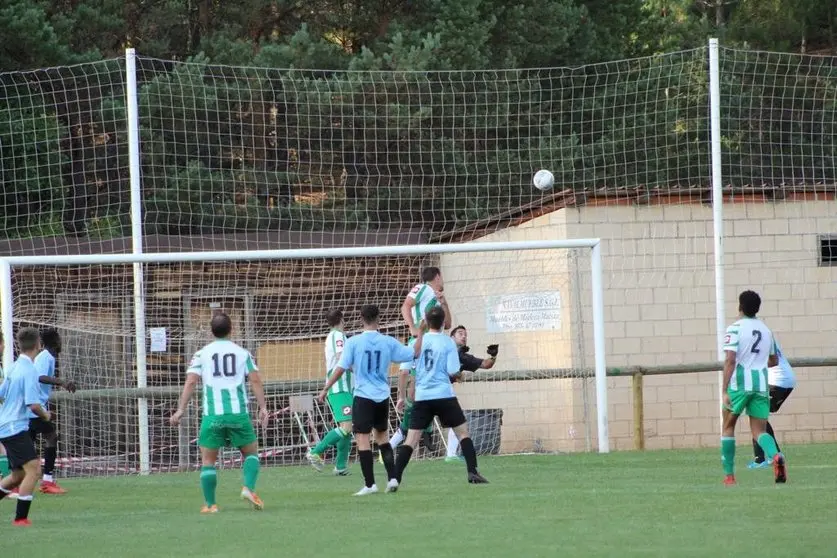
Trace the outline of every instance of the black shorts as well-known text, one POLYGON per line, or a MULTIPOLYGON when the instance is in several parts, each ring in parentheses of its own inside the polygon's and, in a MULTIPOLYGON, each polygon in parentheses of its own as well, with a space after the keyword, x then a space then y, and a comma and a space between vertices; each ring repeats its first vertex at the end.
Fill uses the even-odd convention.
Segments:
POLYGON ((11 470, 22 469, 24 464, 30 461, 38 459, 38 455, 31 437, 26 430, 17 434, 0 440, 6 452, 11 470))
POLYGON ((770 413, 776 413, 794 389, 792 388, 786 388, 769 385, 770 409, 770 413))
POLYGON ((38 435, 45 436, 49 435, 55 432, 55 425, 50 421, 45 421, 43 418, 37 417, 29 420, 29 433, 34 441, 38 435))
POLYGON ((418 401, 414 402, 410 423, 410 430, 424 430, 432 423, 434 416, 438 416, 439 420, 443 427, 453 428, 462 425, 466 420, 462 409, 456 397, 437 399, 418 401))
POLYGON ((352 409, 353 432, 357 434, 370 434, 373 429, 379 432, 387 432, 389 424, 389 411, 390 403, 388 398, 380 402, 376 402, 370 399, 355 396, 353 400, 352 409))

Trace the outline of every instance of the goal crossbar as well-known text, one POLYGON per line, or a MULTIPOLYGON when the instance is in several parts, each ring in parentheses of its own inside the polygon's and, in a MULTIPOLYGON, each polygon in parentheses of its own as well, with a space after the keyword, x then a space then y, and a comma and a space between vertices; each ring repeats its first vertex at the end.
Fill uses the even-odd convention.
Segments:
MULTIPOLYGON (((600 238, 523 241, 401 245, 385 246, 233 251, 213 251, 170 253, 147 253, 16 256, 0 258, 0 323, 4 337, 10 341, 13 337, 13 319, 12 266, 52 266, 174 263, 224 261, 250 261, 340 258, 480 252, 501 252, 558 249, 590 249, 595 381, 596 395, 598 452, 609 453, 607 386, 605 351, 603 289, 600 238)), ((13 342, 6 342, 3 356, 4 367, 11 364, 13 356, 13 342)), ((137 341, 144 344, 147 331, 136 331, 137 341)), ((138 370, 138 377, 143 376, 142 371, 138 370)))

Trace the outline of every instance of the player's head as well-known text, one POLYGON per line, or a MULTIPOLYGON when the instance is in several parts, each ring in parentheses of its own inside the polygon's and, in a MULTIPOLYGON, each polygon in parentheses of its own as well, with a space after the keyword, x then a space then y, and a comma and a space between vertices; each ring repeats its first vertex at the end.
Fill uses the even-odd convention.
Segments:
POLYGON ((421 277, 422 282, 430 284, 434 291, 439 292, 443 290, 443 281, 441 272, 439 268, 430 266, 432 267, 427 267, 422 270, 421 277))
POLYGON ((463 325, 459 325, 451 330, 451 336, 455 342, 457 346, 463 346, 467 345, 467 330, 463 325))
POLYGON ((41 332, 41 338, 43 345, 53 356, 57 356, 62 351, 62 344, 59 332, 54 328, 47 328, 41 332))
POLYGON ((229 316, 223 312, 218 312, 212 317, 210 325, 213 336, 219 339, 227 338, 231 334, 232 328, 232 322, 229 316))
POLYGON ((440 306, 434 306, 428 310, 425 316, 425 320, 431 331, 440 331, 444 325, 445 315, 444 309, 440 306))
POLYGON ((377 326, 379 318, 380 312, 378 306, 370 304, 366 304, 361 309, 361 315, 364 325, 369 326, 377 326))
POLYGON ((739 296, 739 310, 745 317, 754 318, 760 310, 761 298, 756 292, 749 290, 742 292, 739 296))
POLYGON ((20 353, 30 356, 40 351, 41 347, 41 341, 38 329, 30 327, 27 327, 20 329, 17 335, 17 342, 20 353))
POLYGON ((329 326, 333 328, 337 328, 341 326, 343 321, 343 314, 341 310, 337 309, 333 309, 328 312, 326 316, 326 320, 329 326))

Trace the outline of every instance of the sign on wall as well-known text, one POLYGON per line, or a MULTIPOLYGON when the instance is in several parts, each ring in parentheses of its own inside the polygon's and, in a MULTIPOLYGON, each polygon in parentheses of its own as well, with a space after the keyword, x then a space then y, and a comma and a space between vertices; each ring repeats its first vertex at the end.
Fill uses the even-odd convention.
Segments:
POLYGON ((545 291, 541 292, 504 295, 489 297, 486 312, 486 326, 487 332, 492 333, 551 330, 558 330, 561 326, 561 297, 559 291, 545 291))

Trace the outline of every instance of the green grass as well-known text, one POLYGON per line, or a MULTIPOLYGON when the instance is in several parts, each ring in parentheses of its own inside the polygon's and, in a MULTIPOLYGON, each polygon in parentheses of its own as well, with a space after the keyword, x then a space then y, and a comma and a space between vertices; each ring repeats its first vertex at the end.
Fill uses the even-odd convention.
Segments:
MULTIPOLYGON (((253 512, 238 498, 240 471, 220 471, 218 496, 221 514, 200 516, 201 498, 197 473, 64 481, 70 492, 64 496, 37 496, 33 505, 31 529, 13 529, 9 523, 15 502, 0 501, 0 552, 5 556, 69 557, 266 556, 301 557, 311 556, 342 557, 377 556, 416 557, 510 557, 679 556, 834 557, 837 549, 837 445, 809 445, 784 448, 789 456, 789 484, 776 487, 770 470, 749 471, 744 467, 747 451, 739 447, 738 487, 724 488, 717 450, 483 458, 480 469, 492 484, 474 487, 465 483, 464 466, 437 461, 413 463, 407 471, 402 489, 395 495, 379 494, 358 499, 351 495, 362 485, 357 464, 351 477, 339 478, 304 467, 263 469, 258 489, 267 506, 264 512, 253 512), (27 550, 11 550, 22 544, 27 550)), ((382 466, 376 464, 379 482, 383 476, 382 466)))

